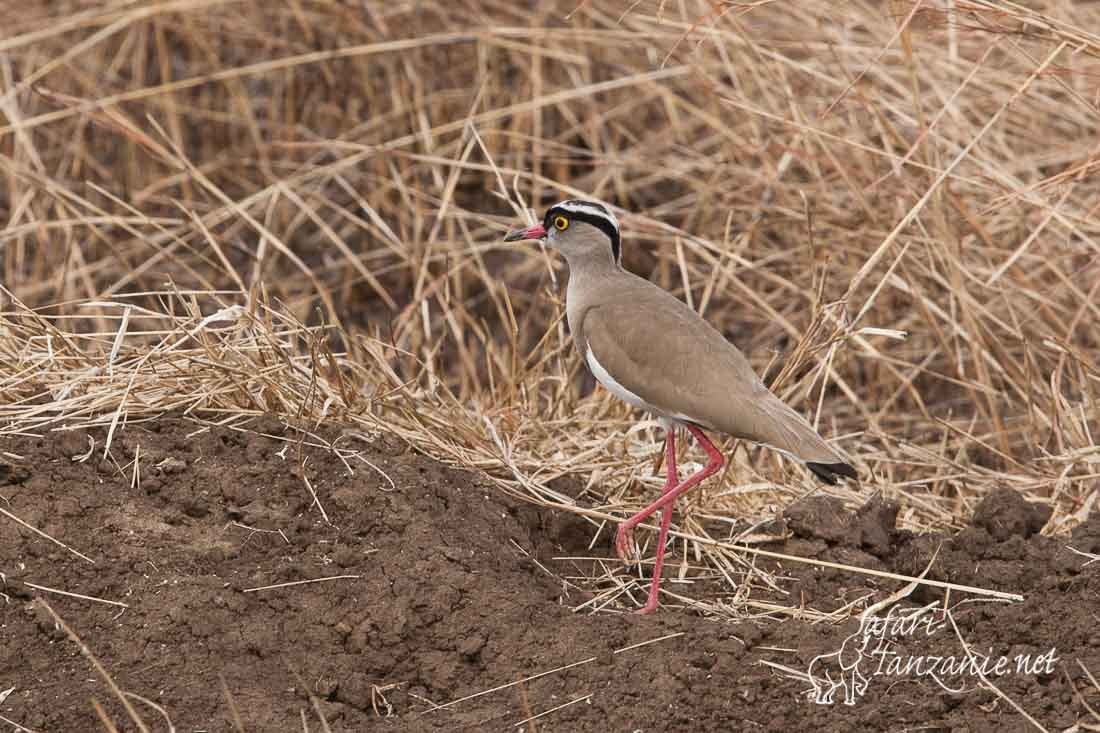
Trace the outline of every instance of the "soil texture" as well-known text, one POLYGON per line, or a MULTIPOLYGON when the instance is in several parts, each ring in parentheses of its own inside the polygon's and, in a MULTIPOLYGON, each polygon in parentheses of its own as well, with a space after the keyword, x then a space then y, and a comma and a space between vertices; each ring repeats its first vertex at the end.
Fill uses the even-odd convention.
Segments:
MULTIPOLYGON (((597 613, 571 610, 601 589, 562 579, 610 566, 644 598, 645 579, 614 561, 606 529, 592 548, 593 527, 574 515, 534 507, 506 495, 482 477, 443 466, 391 438, 344 435, 338 444, 362 452, 345 462, 274 421, 258 421, 242 432, 173 418, 131 425, 116 432, 108 459, 104 431, 55 433, 51 439, 19 438, 0 446, 0 713, 8 730, 104 731, 104 716, 120 729, 168 730, 167 715, 178 731, 526 731, 1023 731, 1100 724, 1086 706, 1100 710, 1100 695, 1084 670, 1100 677, 1100 562, 1100 520, 1094 517, 1065 539, 1041 536, 1045 513, 1007 488, 986 496, 969 527, 954 536, 918 536, 895 529, 897 506, 877 500, 853 512, 822 496, 798 502, 774 525, 787 538, 764 546, 771 551, 1023 595, 1023 602, 1008 602, 922 585, 863 625, 847 611, 905 588, 901 581, 799 563, 754 559, 782 580, 770 597, 780 607, 836 611, 837 621, 750 606, 740 621, 708 618, 671 598, 657 615, 640 617, 613 603, 597 613), (116 684, 134 713, 128 713, 109 684, 116 684)), ((671 548, 666 589, 689 597, 701 587, 676 582, 681 544, 671 548)))

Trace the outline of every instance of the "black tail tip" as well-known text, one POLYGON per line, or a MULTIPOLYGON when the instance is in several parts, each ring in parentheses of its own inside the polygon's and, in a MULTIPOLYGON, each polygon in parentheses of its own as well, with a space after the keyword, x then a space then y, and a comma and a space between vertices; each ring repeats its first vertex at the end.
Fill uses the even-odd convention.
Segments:
POLYGON ((858 474, 854 467, 849 464, 843 462, 829 463, 821 463, 809 462, 805 464, 819 479, 828 484, 835 485, 838 481, 838 476, 841 476, 853 479, 858 479, 858 474))

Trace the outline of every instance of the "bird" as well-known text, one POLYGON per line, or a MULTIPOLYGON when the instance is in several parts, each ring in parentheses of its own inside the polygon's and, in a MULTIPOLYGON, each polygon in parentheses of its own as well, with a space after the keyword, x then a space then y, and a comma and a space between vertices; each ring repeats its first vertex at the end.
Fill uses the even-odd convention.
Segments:
POLYGON ((608 207, 596 201, 569 199, 548 207, 541 223, 507 233, 503 241, 539 240, 565 257, 570 275, 566 289, 566 319, 577 351, 597 381, 617 398, 659 419, 664 429, 666 479, 660 497, 619 524, 614 547, 624 563, 631 559, 634 528, 657 512, 661 513, 653 570, 647 600, 638 613, 647 614, 657 611, 665 550, 674 503, 679 497, 722 469, 727 459, 703 431, 721 433, 767 446, 803 465, 825 483, 835 484, 839 478, 859 479, 856 469, 810 425, 807 420, 768 389, 741 351, 686 303, 654 283, 623 268, 620 222, 608 207), (709 458, 702 469, 681 481, 676 467, 676 431, 681 428, 693 436, 709 458))

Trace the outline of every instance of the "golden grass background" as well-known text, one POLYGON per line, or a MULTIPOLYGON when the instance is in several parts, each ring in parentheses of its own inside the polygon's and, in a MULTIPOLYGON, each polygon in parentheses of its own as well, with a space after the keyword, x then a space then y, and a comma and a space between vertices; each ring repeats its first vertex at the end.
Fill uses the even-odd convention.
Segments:
MULTIPOLYGON (((826 490, 857 503, 877 492, 902 503, 901 525, 915 530, 956 528, 990 488, 1005 484, 1055 508, 1046 532, 1063 532, 1090 512, 1100 489, 1100 137, 1100 4, 1057 2, 748 2, 349 2, 180 0, 175 2, 39 3, 7 16, 0 46, 0 278, 0 437, 106 424, 111 430, 170 411, 236 426, 269 412, 310 433, 323 422, 390 431, 443 460, 488 471, 506 491, 588 516, 606 545, 610 518, 637 508, 662 484, 654 465, 661 433, 586 381, 563 322, 565 267, 552 253, 501 243, 502 233, 562 197, 594 197, 614 206, 624 226, 625 265, 684 297, 742 348, 777 391, 807 414, 857 463, 863 483, 826 490)), ((688 501, 675 520, 681 537, 731 539, 735 521, 764 519, 816 486, 808 475, 767 451, 739 445, 730 471, 688 501)), ((690 549, 732 572, 731 554, 685 539, 690 549)))

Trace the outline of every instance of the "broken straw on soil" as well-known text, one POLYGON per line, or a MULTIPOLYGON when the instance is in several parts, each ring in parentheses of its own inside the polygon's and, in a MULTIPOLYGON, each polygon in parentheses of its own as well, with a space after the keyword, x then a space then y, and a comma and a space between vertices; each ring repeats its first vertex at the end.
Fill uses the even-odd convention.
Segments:
MULTIPOLYGON (((307 467, 336 524, 318 518, 289 454, 300 435, 274 421, 251 422, 246 431, 166 418, 124 430, 115 451, 120 458, 139 452, 151 467, 141 488, 108 461, 71 461, 87 440, 78 432, 60 440, 15 439, 13 446, 26 458, 20 483, 0 486, 13 509, 43 524, 96 559, 94 566, 29 533, 0 534, 0 552, 24 561, 4 582, 9 611, 0 672, 16 689, 0 712, 34 730, 95 730, 94 697, 117 724, 129 718, 77 646, 56 626, 39 599, 49 602, 122 690, 156 702, 170 713, 177 730, 230 728, 227 689, 246 730, 298 729, 302 710, 319 731, 318 708, 335 731, 389 725, 404 731, 508 730, 535 714, 547 730, 896 730, 921 724, 968 731, 1023 730, 1020 715, 970 676, 965 694, 950 695, 931 680, 877 678, 857 705, 810 705, 806 693, 812 689, 805 676, 813 656, 837 650, 858 624, 852 605, 883 598, 906 584, 827 568, 758 559, 758 571, 775 578, 776 588, 753 587, 746 604, 726 589, 720 575, 697 568, 682 582, 671 572, 666 581, 674 594, 709 597, 739 619, 720 623, 667 607, 656 618, 573 610, 616 588, 644 600, 647 582, 606 554, 587 549, 590 537, 583 519, 504 496, 481 476, 451 469, 408 450, 399 440, 380 439, 355 448, 396 483, 367 468, 349 451, 352 474, 329 451, 307 441, 307 467), (82 598, 38 595, 31 583, 128 604, 125 609, 82 598), (601 576, 598 562, 563 559, 604 554, 610 576, 601 576)), ((1025 595, 1025 602, 996 601, 920 585, 900 605, 951 607, 964 639, 983 653, 1044 655, 1053 646, 1062 660, 1055 674, 1010 675, 993 679, 999 689, 1051 730, 1062 730, 1088 714, 1073 692, 1094 707, 1100 702, 1083 669, 1100 670, 1100 638, 1094 620, 1100 578, 1067 544, 1086 554, 1100 552, 1100 523, 1093 517, 1065 540, 1036 534, 1032 507, 1010 491, 992 495, 958 537, 917 535, 895 528, 895 506, 872 502, 852 518, 834 499, 816 498, 792 505, 783 521, 789 539, 767 545, 778 552, 901 574, 920 575, 935 556, 928 579, 983 586, 1025 595)), ((928 640, 900 639, 897 654, 961 654, 949 629, 928 640)), ((162 729, 153 710, 134 701, 134 708, 152 729, 162 729)), ((99 447, 105 429, 90 431, 99 447)))

